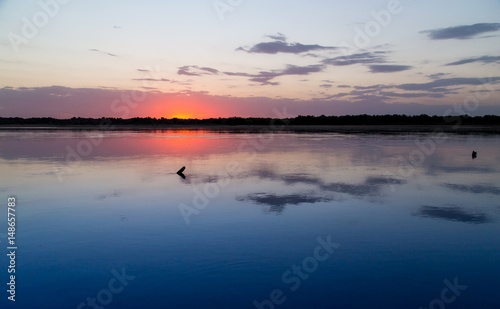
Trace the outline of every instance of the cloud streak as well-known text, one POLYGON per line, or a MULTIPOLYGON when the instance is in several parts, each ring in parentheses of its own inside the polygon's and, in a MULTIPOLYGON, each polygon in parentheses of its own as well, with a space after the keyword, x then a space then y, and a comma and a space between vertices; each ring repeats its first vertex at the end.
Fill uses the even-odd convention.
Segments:
POLYGON ((468 85, 479 85, 497 83, 495 82, 500 81, 500 77, 489 77, 488 79, 474 78, 457 77, 453 78, 438 79, 431 82, 425 83, 411 83, 403 84, 395 86, 395 88, 403 90, 416 91, 442 92, 446 92, 450 90, 445 87, 455 86, 468 85))
POLYGON ((114 57, 119 57, 115 54, 103 51, 96 49, 89 49, 89 51, 101 53, 106 55, 114 57))
POLYGON ((157 79, 153 78, 136 78, 138 79, 133 79, 131 80, 140 81, 146 81, 150 82, 148 81, 155 82, 171 82, 171 80, 169 79, 161 78, 157 79))
POLYGON ((285 68, 281 70, 267 71, 262 71, 256 74, 245 73, 241 72, 223 72, 224 75, 232 76, 249 77, 251 82, 257 82, 263 85, 279 85, 279 82, 272 82, 273 79, 281 76, 292 75, 308 75, 311 73, 315 73, 320 72, 324 69, 324 65, 320 65, 298 66, 289 64, 285 68))
POLYGON ((422 31, 419 33, 427 35, 429 39, 434 40, 459 39, 470 39, 476 37, 477 35, 489 32, 494 32, 500 30, 500 23, 479 23, 471 25, 464 25, 452 27, 435 29, 428 30, 422 31))
POLYGON ((388 73, 399 72, 409 70, 413 67, 412 66, 404 65, 391 65, 387 64, 389 65, 371 65, 369 66, 371 74, 372 73, 388 73))
MULTIPOLYGON (((237 72, 226 71, 222 72, 217 69, 208 67, 200 67, 196 65, 187 65, 178 68, 177 74, 194 77, 198 77, 206 75, 223 75, 237 77, 246 77, 252 82, 256 82, 265 85, 277 86, 280 83, 273 80, 277 77, 289 75, 307 75, 324 71, 327 66, 346 66, 358 64, 366 65, 369 69, 369 73, 390 73, 406 71, 412 68, 413 66, 393 64, 388 64, 386 58, 390 51, 373 51, 322 59, 320 63, 303 66, 290 64, 287 64, 285 68, 280 70, 261 71, 257 73, 237 72)), ((275 40, 271 42, 265 42, 259 43, 250 48, 246 48, 240 47, 236 49, 250 53, 257 53, 270 54, 285 53, 300 54, 315 50, 338 49, 335 47, 322 46, 317 44, 313 45, 305 45, 298 43, 288 43, 285 35, 281 33, 276 33, 278 34, 265 36, 275 40)), ((321 88, 330 88, 331 86, 327 84, 319 84, 321 88)))
MULTIPOLYGON (((410 83, 395 85, 383 85, 361 86, 356 86, 349 92, 342 92, 333 95, 327 98, 340 98, 349 96, 355 100, 375 102, 400 98, 443 98, 447 95, 452 94, 458 94, 457 90, 465 88, 461 86, 469 86, 492 85, 497 84, 500 80, 500 76, 493 76, 495 77, 481 78, 460 77, 436 79, 430 82, 424 83, 410 83)), ((492 91, 493 87, 485 86, 487 91, 492 91)), ((440 77, 445 75, 436 75, 440 77)))
POLYGON ((483 56, 481 57, 464 59, 446 64, 446 66, 453 66, 467 64, 471 63, 478 62, 486 64, 491 63, 500 63, 500 56, 483 56))
POLYGON ((385 57, 386 52, 378 51, 374 52, 370 52, 360 53, 349 55, 340 56, 332 58, 323 59, 322 63, 329 65, 340 66, 345 66, 357 64, 378 64, 386 62, 385 57))
POLYGON ((265 36, 275 41, 280 41, 285 42, 287 41, 287 37, 283 34, 278 32, 279 33, 277 33, 273 35, 267 35, 265 36))
POLYGON ((388 52, 384 51, 376 51, 374 52, 370 52, 358 53, 350 55, 345 55, 332 58, 329 58, 322 60, 322 64, 337 66, 346 66, 360 64, 368 66, 371 73, 388 73, 399 72, 411 69, 413 66, 404 65, 388 64, 386 59, 388 52))
POLYGON ((176 73, 179 75, 194 76, 211 75, 215 75, 220 73, 217 69, 206 67, 201 67, 194 65, 186 65, 188 66, 183 66, 178 68, 178 72, 176 73))
POLYGON ((328 46, 324 46, 316 44, 311 45, 307 45, 299 43, 288 43, 285 34, 279 33, 275 35, 267 35, 266 37, 273 39, 275 41, 268 42, 264 42, 258 43, 251 47, 238 47, 235 51, 243 51, 249 53, 276 54, 280 53, 299 54, 305 53, 313 51, 332 50, 337 50, 337 47, 328 46))

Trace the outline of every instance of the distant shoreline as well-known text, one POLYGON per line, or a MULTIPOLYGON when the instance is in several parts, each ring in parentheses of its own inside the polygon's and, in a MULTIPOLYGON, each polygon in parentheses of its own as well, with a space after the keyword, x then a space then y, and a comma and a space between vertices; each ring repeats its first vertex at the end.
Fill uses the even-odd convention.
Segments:
POLYGON ((108 127, 101 127, 94 125, 70 125, 66 126, 54 125, 0 125, 0 130, 4 131, 29 130, 84 130, 107 131, 180 131, 184 130, 191 131, 218 131, 239 133, 282 132, 297 132, 312 133, 316 132, 320 133, 324 132, 341 133, 385 133, 389 134, 408 133, 426 133, 439 132, 463 134, 500 134, 500 125, 463 125, 459 126, 447 125, 277 125, 273 126, 267 125, 112 125, 108 127))
POLYGON ((134 130, 138 131, 151 130, 197 130, 233 132, 260 132, 264 131, 277 132, 327 132, 350 133, 409 133, 442 132, 464 134, 472 133, 493 134, 500 134, 500 116, 492 115, 478 116, 460 115, 456 116, 416 115, 411 116, 394 114, 380 115, 371 115, 362 114, 358 115, 330 116, 299 115, 293 118, 264 118, 252 117, 244 118, 240 117, 195 119, 137 117, 133 118, 86 118, 76 117, 65 119, 46 117, 36 118, 0 117, 0 129, 21 130, 29 129, 34 130, 100 130, 104 131, 115 130, 134 130))

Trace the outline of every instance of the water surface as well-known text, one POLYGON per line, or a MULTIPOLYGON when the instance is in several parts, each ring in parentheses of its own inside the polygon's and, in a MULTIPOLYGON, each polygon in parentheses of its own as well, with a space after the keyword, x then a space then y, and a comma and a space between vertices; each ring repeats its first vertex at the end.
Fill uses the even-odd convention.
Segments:
MULTIPOLYGON (((82 131, 0 131, 0 193, 4 218, 0 222, 1 243, 6 249, 6 203, 8 195, 17 197, 17 293, 15 306, 8 300, 6 291, 0 301, 1 307, 40 308, 89 308, 88 297, 105 308, 311 308, 414 308, 444 305, 448 308, 499 308, 498 288, 500 284, 500 136, 419 134, 403 135, 317 133, 274 133, 262 134, 195 131, 88 132, 82 131), (185 165, 185 180, 174 173, 185 165), (473 149, 479 153, 477 159, 470 158, 473 149), (460 286, 454 293, 449 285, 460 286)), ((7 282, 8 258, 3 255, 0 267, 1 280, 7 282)))

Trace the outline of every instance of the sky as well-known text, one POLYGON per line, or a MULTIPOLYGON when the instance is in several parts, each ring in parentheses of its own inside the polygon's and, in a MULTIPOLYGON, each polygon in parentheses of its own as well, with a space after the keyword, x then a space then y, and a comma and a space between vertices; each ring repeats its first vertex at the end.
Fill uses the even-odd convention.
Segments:
POLYGON ((500 114, 500 0, 457 1, 367 0, 340 1, 334 0, 171 0, 167 1, 95 0, 0 0, 0 117, 122 117, 208 118, 215 117, 294 117, 298 115, 390 114, 471 115, 500 114))

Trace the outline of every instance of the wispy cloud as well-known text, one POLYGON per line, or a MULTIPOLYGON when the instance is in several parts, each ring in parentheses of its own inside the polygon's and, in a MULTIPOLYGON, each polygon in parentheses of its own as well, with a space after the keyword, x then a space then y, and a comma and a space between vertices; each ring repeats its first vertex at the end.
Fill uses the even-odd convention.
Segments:
POLYGON ((283 34, 278 32, 279 33, 277 33, 273 35, 267 35, 265 36, 273 40, 278 41, 286 42, 287 41, 287 37, 283 34))
POLYGON ((160 82, 171 82, 171 80, 170 79, 160 78, 159 79, 153 78, 136 78, 138 79, 133 79, 131 80, 139 81, 143 81, 160 82))
MULTIPOLYGON (((300 66, 292 65, 287 65, 286 69, 268 72, 261 72, 250 79, 250 81, 258 82, 264 84, 269 84, 271 80, 277 77, 288 75, 309 75, 310 73, 314 73, 319 72, 323 70, 323 66, 319 65, 300 66)), ((278 83, 274 83, 275 85, 278 83)))
POLYGON ((446 64, 448 66, 453 66, 460 65, 477 62, 486 63, 484 64, 491 63, 500 63, 500 56, 483 56, 481 57, 464 59, 446 64))
POLYGON ((256 74, 253 74, 241 72, 223 72, 223 74, 230 76, 234 76, 249 77, 251 82, 256 82, 260 83, 264 85, 280 85, 276 82, 271 82, 274 78, 287 75, 307 75, 311 73, 321 72, 325 67, 321 65, 297 66, 288 64, 285 69, 280 70, 266 71, 262 71, 256 74))
POLYGON ((313 51, 328 50, 335 50, 339 48, 331 46, 324 46, 316 44, 311 45, 307 45, 299 43, 288 43, 285 34, 279 33, 275 35, 267 35, 266 37, 273 39, 275 41, 268 42, 264 42, 258 43, 251 47, 240 47, 235 50, 240 51, 244 51, 248 53, 256 53, 271 54, 284 53, 299 54, 313 51))
POLYGON ((450 75, 450 73, 446 73, 438 72, 440 73, 436 73, 429 75, 426 76, 428 77, 435 80, 437 79, 444 78, 442 77, 450 75))
POLYGON ((424 92, 424 93, 420 92, 406 93, 402 93, 391 91, 381 91, 377 94, 388 97, 405 98, 420 98, 424 97, 435 98, 440 98, 444 97, 444 94, 440 93, 428 93, 424 92))
POLYGON ((399 72, 411 69, 412 67, 413 66, 403 65, 391 65, 387 64, 389 65, 371 65, 369 66, 371 74, 372 73, 386 73, 399 72))
MULTIPOLYGON (((424 83, 412 83, 389 85, 353 86, 353 90, 347 92, 343 92, 332 95, 330 98, 340 98, 349 96, 355 100, 385 100, 399 98, 421 98, 425 97, 432 98, 442 98, 450 94, 458 94, 457 90, 462 89, 462 86, 471 86, 489 84, 496 84, 500 80, 500 76, 498 77, 488 77, 487 79, 477 78, 470 78, 460 77, 436 79, 430 82, 424 83)), ((437 74, 436 77, 445 75, 437 74)))
POLYGON ((192 76, 213 75, 217 74, 220 72, 216 69, 207 67, 201 67, 194 65, 187 65, 189 66, 184 66, 177 68, 179 69, 177 73, 177 74, 182 75, 192 76))
POLYGON ((101 53, 106 55, 114 57, 119 57, 115 54, 111 53, 99 50, 100 49, 89 49, 89 51, 101 53))
POLYGON ((365 65, 369 68, 371 73, 387 73, 398 72, 408 70, 413 67, 407 65, 387 64, 387 54, 390 52, 384 51, 376 51, 374 52, 370 52, 358 53, 350 55, 345 55, 332 58, 327 58, 322 60, 322 64, 337 66, 346 66, 360 64, 365 65))
POLYGON ((340 56, 332 58, 323 59, 322 63, 330 65, 339 66, 344 66, 358 64, 378 64, 386 62, 385 58, 386 52, 381 51, 371 52, 360 53, 349 55, 340 56))
POLYGON ((480 34, 497 31, 500 30, 500 23, 477 23, 479 24, 468 25, 464 25, 452 27, 436 29, 421 31, 420 33, 427 35, 429 39, 434 40, 457 39, 470 39, 480 34))
MULTIPOLYGON (((314 73, 322 72, 328 65, 339 66, 345 66, 357 64, 367 65, 371 73, 384 73, 399 72, 411 69, 412 67, 407 65, 387 64, 386 58, 390 51, 375 51, 373 52, 366 52, 323 59, 320 63, 304 66, 288 64, 284 69, 278 70, 261 71, 257 73, 222 71, 213 68, 191 65, 179 67, 177 73, 180 75, 192 76, 215 75, 221 74, 229 76, 247 77, 252 82, 256 82, 265 85, 280 85, 274 79, 281 76, 290 75, 307 75, 314 73)), ((316 45, 305 45, 298 43, 286 43, 287 37, 281 33, 276 33, 278 34, 265 36, 275 40, 272 42, 264 42, 247 49, 241 47, 237 49, 250 53, 263 53, 267 54, 286 53, 301 54, 312 50, 333 49, 338 49, 335 47, 331 47, 316 45)), ((323 88, 330 88, 329 82, 324 81, 325 83, 318 85, 323 88)))
POLYGON ((276 82, 272 82, 270 81, 277 77, 287 75, 308 75, 308 74, 322 71, 324 67, 323 65, 316 65, 300 66, 289 64, 283 69, 270 71, 261 71, 258 73, 234 72, 222 72, 216 69, 207 67, 201 67, 194 65, 189 65, 180 67, 176 74, 182 75, 193 76, 214 75, 221 74, 229 76, 233 76, 248 77, 250 81, 260 83, 264 85, 280 85, 276 82))
POLYGON ((485 80, 478 78, 472 78, 456 77, 454 78, 437 79, 431 82, 425 83, 411 83, 403 84, 395 86, 396 88, 404 90, 415 91, 445 92, 451 90, 444 87, 467 85, 480 85, 490 83, 494 83, 500 81, 500 77, 491 77, 485 80))

